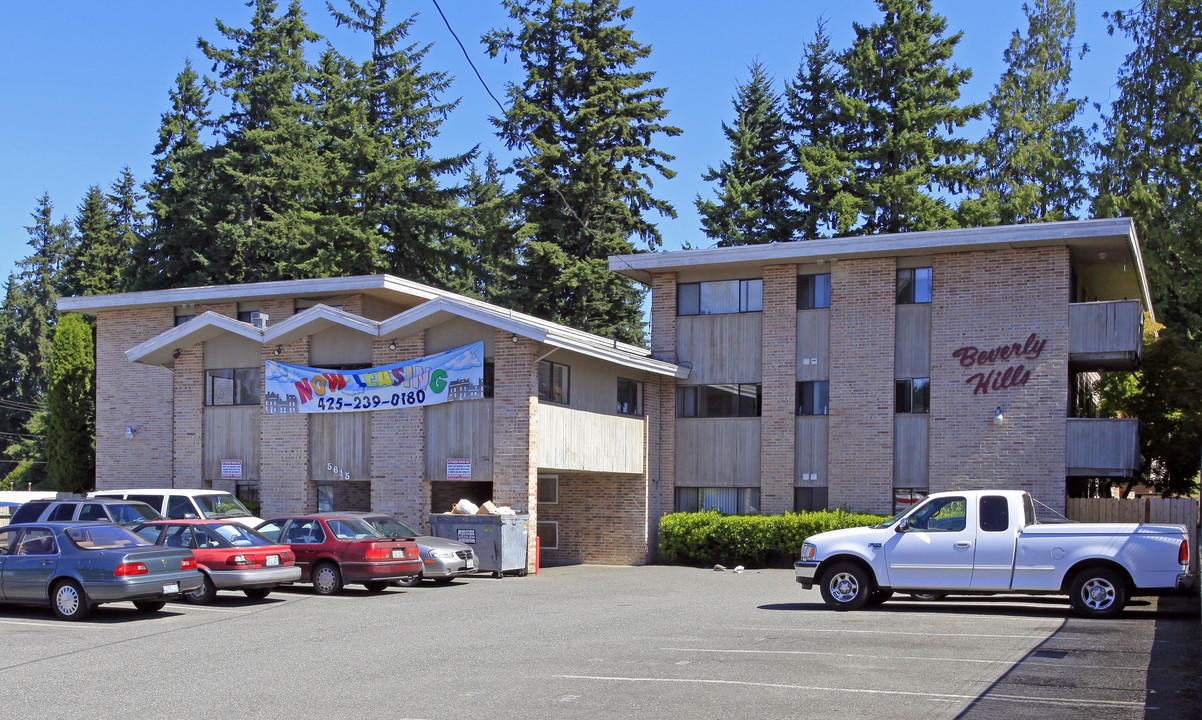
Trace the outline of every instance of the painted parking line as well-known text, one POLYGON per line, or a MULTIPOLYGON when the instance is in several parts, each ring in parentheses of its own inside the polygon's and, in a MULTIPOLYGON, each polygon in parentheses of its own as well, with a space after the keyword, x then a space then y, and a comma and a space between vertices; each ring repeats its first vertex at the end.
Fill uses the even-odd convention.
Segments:
MULTIPOLYGON (((825 629, 806 627, 797 628, 793 627, 767 628, 762 627, 733 627, 734 630, 763 632, 775 632, 790 631, 803 632, 809 634, 822 632, 827 633, 837 633, 900 636, 916 636, 928 638, 932 635, 928 632, 895 631, 890 629, 872 630, 832 629, 825 629)), ((1046 640, 1061 627, 1057 627, 1041 634, 1001 634, 967 633, 956 633, 940 632, 938 638, 959 637, 968 638, 1033 639, 1046 640)))
POLYGON ((1058 707, 1081 706, 1150 710, 1158 709, 1142 702, 1102 700, 1094 698, 1059 698, 995 694, 967 695, 942 693, 800 685, 728 680, 673 678, 601 676, 566 675, 553 675, 554 678, 610 682, 645 683, 669 683, 738 686, 818 692, 910 697, 940 700, 974 702, 991 701, 1015 703, 1049 705, 1058 707))
MULTIPOLYGON (((64 627, 63 623, 45 623, 33 621, 3 620, 0 620, 0 624, 24 626, 49 627, 64 627)), ((89 625, 85 623, 83 624, 73 624, 69 627, 100 627, 96 625, 89 625)))
MULTIPOLYGON (((1020 663, 1025 667, 1030 666, 1046 665, 1061 668, 1107 670, 1144 671, 1146 667, 1130 667, 1090 665, 1056 662, 1043 662, 1032 660, 990 660, 986 659, 921 656, 890 656, 887 661, 892 662, 901 660, 926 661, 941 661, 961 663, 970 663, 1016 665, 1020 663)), ((822 656, 875 660, 886 660, 879 655, 809 651, 745 649, 717 649, 664 647, 658 649, 668 651, 725 654, 764 654, 822 656)))

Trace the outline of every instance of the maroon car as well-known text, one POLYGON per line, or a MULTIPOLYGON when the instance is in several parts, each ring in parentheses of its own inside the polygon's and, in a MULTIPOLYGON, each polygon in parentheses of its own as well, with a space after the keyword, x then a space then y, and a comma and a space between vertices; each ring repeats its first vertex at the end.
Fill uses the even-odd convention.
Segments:
POLYGON ((324 515, 302 516, 270 519, 255 529, 267 538, 289 546, 295 556, 295 563, 302 568, 301 581, 312 583, 318 594, 331 594, 339 592, 345 584, 363 584, 370 592, 381 592, 394 582, 421 574, 421 563, 418 546, 413 538, 392 538, 383 535, 359 517, 324 515))

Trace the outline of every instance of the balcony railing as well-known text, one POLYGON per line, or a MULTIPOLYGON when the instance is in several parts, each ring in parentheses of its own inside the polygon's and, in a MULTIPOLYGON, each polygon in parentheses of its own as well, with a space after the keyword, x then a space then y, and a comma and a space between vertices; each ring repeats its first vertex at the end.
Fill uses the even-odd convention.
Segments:
POLYGON ((1128 477, 1134 475, 1140 467, 1140 420, 1130 418, 1106 419, 1068 418, 1066 431, 1066 475, 1090 477, 1128 477))
POLYGON ((1141 303, 1135 300, 1072 303, 1069 307, 1069 360, 1074 370, 1121 370, 1135 368, 1142 355, 1142 344, 1143 316, 1141 303))
POLYGON ((538 407, 538 424, 537 465, 542 469, 621 473, 642 473, 644 462, 644 417, 638 416, 610 415, 579 410, 541 402, 538 407))

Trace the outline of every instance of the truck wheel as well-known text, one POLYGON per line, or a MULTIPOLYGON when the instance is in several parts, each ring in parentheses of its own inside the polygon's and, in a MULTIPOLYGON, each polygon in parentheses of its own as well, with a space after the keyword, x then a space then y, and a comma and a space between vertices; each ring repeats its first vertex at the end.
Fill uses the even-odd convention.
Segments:
POLYGON ((856 563, 844 562, 833 565, 824 575, 820 586, 823 600, 828 607, 837 611, 847 611, 861 609, 869 600, 872 585, 869 573, 856 563))
POLYGON ((1127 588, 1124 578, 1116 571, 1103 567, 1085 568, 1075 575, 1070 587, 1070 601, 1075 612, 1083 617, 1104 619, 1117 617, 1122 611, 1127 601, 1127 588))

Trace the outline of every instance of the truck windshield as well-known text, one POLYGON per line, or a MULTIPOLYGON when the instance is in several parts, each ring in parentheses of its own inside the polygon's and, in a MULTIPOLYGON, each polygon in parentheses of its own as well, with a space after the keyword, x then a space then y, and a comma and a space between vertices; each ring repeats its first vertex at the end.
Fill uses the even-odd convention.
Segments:
POLYGON ((217 519, 239 517, 251 517, 252 515, 233 495, 225 494, 201 495, 194 498, 206 519, 217 519))

